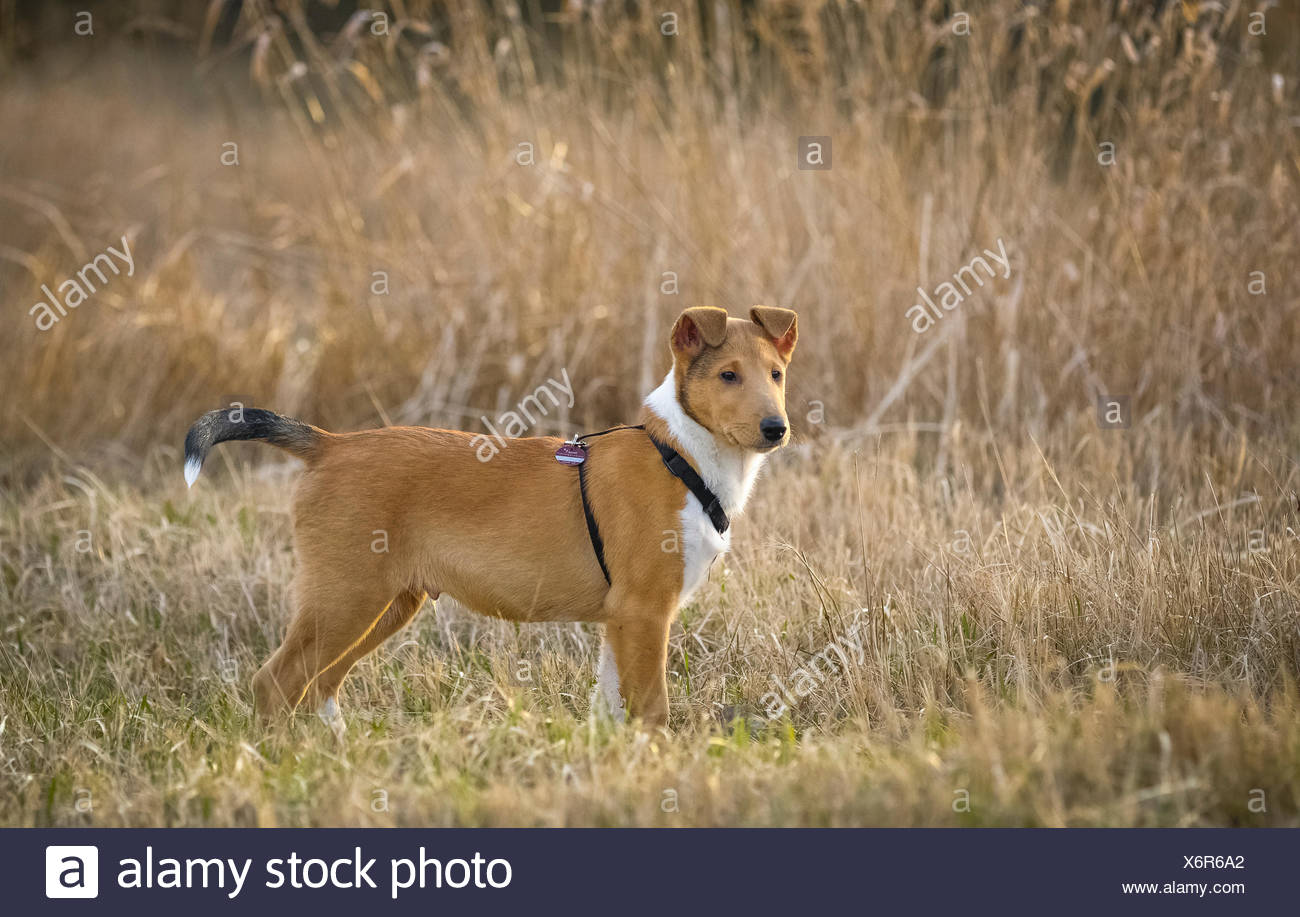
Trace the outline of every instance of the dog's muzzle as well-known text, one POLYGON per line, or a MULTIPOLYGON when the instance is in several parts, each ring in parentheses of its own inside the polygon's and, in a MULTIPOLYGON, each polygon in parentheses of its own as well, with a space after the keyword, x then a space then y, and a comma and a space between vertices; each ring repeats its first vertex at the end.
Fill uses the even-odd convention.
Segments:
POLYGON ((776 416, 772 416, 764 418, 760 421, 759 428, 760 432, 766 441, 773 443, 779 442, 785 437, 787 430, 787 425, 783 418, 776 416))

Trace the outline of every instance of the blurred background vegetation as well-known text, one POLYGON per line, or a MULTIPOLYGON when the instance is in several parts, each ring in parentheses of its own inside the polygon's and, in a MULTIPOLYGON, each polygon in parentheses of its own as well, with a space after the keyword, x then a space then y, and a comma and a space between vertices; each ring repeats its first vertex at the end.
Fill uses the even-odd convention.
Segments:
MULTIPOLYGON (((0 338, 6 475, 24 475, 48 460, 50 444, 84 457, 134 458, 159 443, 175 448, 196 413, 234 399, 266 405, 335 428, 406 422, 471 427, 566 367, 579 399, 565 429, 625 420, 667 365, 664 331, 683 306, 776 303, 801 311, 803 334, 793 393, 800 436, 910 422, 944 432, 922 438, 916 461, 944 465, 944 438, 972 426, 988 439, 1094 426, 1098 393, 1130 395, 1135 426, 1215 452, 1246 434, 1293 429, 1300 313, 1293 259, 1300 222, 1296 129, 1300 12, 1295 5, 992 0, 961 7, 945 2, 687 3, 672 11, 641 3, 398 3, 370 9, 346 2, 0 2, 3 50, 0 155, 0 275, 8 330, 0 338), (991 282, 925 336, 904 319, 920 284, 928 289, 1001 237, 1014 260, 1011 280, 991 282), (114 280, 49 332, 39 333, 27 311, 42 294, 124 233, 131 239, 137 275, 114 280), (798 136, 832 136, 832 170, 797 170, 798 136), (79 9, 91 12, 94 35, 77 35, 79 9), (1266 295, 1250 293, 1251 271, 1264 273, 1266 295), (1101 144, 1114 143, 1114 164, 1099 162, 1101 144), (221 163, 234 143, 239 165, 221 163)), ((1126 473, 1159 477, 1136 451, 1126 473)))

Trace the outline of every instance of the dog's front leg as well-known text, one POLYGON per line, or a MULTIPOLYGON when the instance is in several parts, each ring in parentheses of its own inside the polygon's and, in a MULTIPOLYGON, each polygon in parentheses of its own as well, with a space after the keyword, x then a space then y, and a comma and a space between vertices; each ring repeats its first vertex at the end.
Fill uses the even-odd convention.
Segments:
POLYGON ((616 589, 611 591, 606 603, 608 615, 605 636, 612 650, 618 676, 619 690, 626 703, 628 714, 649 726, 665 726, 669 714, 666 671, 669 629, 676 606, 676 596, 652 599, 616 589))
POLYGON ((610 718, 617 723, 624 723, 626 711, 620 688, 619 676, 610 638, 606 632, 601 642, 597 674, 597 685, 592 697, 592 710, 610 718))

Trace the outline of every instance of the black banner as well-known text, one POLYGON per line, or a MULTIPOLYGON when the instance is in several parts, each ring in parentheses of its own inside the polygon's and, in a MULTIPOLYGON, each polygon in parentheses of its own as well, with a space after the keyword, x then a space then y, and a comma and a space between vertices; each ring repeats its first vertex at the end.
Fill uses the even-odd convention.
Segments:
POLYGON ((355 914, 358 906, 390 913, 464 912, 519 915, 521 908, 626 914, 699 913, 714 907, 757 914, 795 914, 813 908, 906 908, 930 914, 943 907, 1014 913, 1235 913, 1267 906, 1295 910, 1294 865, 1298 834, 1282 829, 1113 829, 710 829, 368 829, 5 829, 0 831, 4 868, 4 910, 9 913, 122 913, 259 914, 305 905, 315 914, 355 914))

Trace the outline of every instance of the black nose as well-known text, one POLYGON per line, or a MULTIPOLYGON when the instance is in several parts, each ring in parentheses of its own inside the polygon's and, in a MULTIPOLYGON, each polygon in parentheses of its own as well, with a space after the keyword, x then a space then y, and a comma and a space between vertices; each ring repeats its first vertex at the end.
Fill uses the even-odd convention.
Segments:
POLYGON ((787 431, 787 427, 784 419, 776 416, 770 416, 761 420, 759 425, 760 431, 766 440, 770 442, 778 442, 784 437, 787 431))

